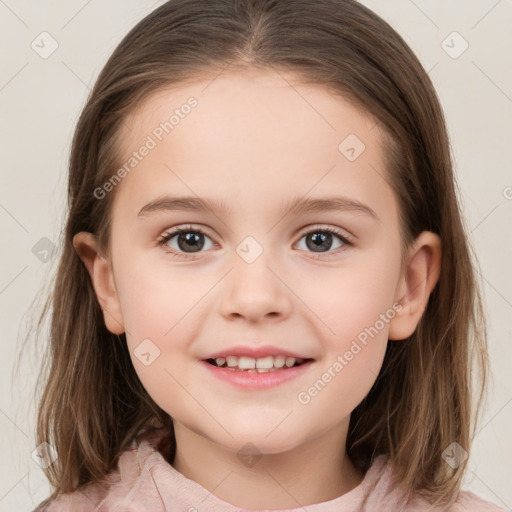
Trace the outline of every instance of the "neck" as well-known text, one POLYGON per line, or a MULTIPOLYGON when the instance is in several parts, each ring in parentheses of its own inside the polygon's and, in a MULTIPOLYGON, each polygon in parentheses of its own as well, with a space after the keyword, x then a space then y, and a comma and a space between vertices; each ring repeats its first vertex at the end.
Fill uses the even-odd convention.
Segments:
POLYGON ((285 452, 244 457, 242 461, 236 452, 219 445, 175 422, 176 453, 172 466, 186 477, 196 482, 219 498, 235 506, 256 510, 263 509, 271 509, 275 510, 297 508, 334 499, 349 492, 361 483, 364 475, 356 470, 345 451, 345 445, 348 422, 342 426, 338 425, 321 436, 285 452))

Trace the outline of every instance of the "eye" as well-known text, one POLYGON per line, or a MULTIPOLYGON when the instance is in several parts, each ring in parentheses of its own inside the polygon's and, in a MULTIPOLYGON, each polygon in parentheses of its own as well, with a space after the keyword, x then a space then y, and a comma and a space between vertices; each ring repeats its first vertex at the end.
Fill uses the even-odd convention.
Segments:
POLYGON ((199 228, 194 228, 191 226, 187 226, 183 228, 177 228, 173 231, 165 234, 160 237, 158 241, 158 245, 163 247, 165 245, 173 250, 168 251, 172 256, 180 258, 187 258, 187 254, 193 254, 201 251, 205 247, 204 237, 211 239, 204 231, 199 228), (175 243, 167 244, 175 238, 176 238, 175 243))
POLYGON ((317 227, 302 234, 301 240, 306 236, 306 247, 315 253, 321 253, 330 252, 334 241, 333 237, 339 239, 342 243, 337 247, 349 246, 353 246, 353 239, 347 235, 342 233, 336 229, 328 227, 317 226, 317 227))
MULTIPOLYGON (((163 247, 171 256, 179 258, 186 258, 190 255, 201 252, 205 247, 205 237, 211 241, 211 239, 206 232, 201 229, 189 225, 182 228, 177 228, 170 232, 162 235, 158 241, 158 245, 163 247)), ((333 228, 327 227, 317 226, 301 235, 301 240, 306 237, 306 248, 314 253, 321 254, 328 252, 332 252, 332 246, 335 238, 342 242, 337 248, 345 246, 353 246, 353 239, 347 235, 333 228)))

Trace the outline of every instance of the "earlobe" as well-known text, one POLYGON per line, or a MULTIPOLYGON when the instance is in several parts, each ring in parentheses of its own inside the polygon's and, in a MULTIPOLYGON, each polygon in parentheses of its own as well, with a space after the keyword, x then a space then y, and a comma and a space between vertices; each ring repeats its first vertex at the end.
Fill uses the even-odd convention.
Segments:
POLYGON ((426 308, 431 293, 439 279, 441 267, 442 246, 440 236, 432 232, 425 231, 418 236, 410 249, 406 267, 400 279, 395 300, 401 304, 402 308, 390 322, 388 338, 392 340, 404 340, 413 334, 426 308))
POLYGON ((115 286, 113 273, 109 260, 100 254, 95 236, 91 233, 85 232, 79 232, 73 238, 73 246, 88 271, 98 301, 103 312, 105 324, 108 330, 114 334, 122 334, 125 330, 120 304, 115 286))

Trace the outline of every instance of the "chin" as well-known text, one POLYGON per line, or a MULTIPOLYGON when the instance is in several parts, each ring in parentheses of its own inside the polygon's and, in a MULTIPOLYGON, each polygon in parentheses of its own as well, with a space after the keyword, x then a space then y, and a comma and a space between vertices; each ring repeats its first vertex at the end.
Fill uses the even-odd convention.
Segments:
POLYGON ((229 430, 233 437, 223 436, 223 439, 211 439, 212 441, 224 446, 238 455, 253 455, 257 456, 265 454, 267 455, 283 453, 298 447, 303 441, 302 437, 303 433, 293 432, 285 429, 278 433, 277 429, 270 433, 272 429, 265 428, 259 429, 254 427, 241 430, 229 430))

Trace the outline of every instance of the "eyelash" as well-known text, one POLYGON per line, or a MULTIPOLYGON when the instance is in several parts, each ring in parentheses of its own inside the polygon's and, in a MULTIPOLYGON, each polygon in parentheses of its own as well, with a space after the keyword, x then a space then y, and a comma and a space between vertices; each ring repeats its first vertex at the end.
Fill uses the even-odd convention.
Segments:
MULTIPOLYGON (((212 238, 209 234, 200 228, 196 228, 190 225, 188 225, 183 228, 177 228, 172 232, 163 234, 158 240, 158 246, 162 247, 175 236, 184 233, 190 233, 188 232, 198 233, 207 236, 208 238, 212 238)), ((301 234, 300 239, 312 233, 325 233, 335 235, 342 241, 345 246, 353 246, 354 243, 353 238, 348 236, 333 228, 329 227, 316 226, 315 228, 301 234)), ((177 258, 186 259, 193 257, 194 253, 189 253, 191 254, 177 252, 173 249, 169 249, 164 248, 165 251, 172 256, 177 258)), ((330 252, 325 253, 317 253, 320 257, 324 254, 330 256, 330 252)), ((338 251, 344 249, 341 247, 334 251, 334 255, 338 251)), ((318 256, 313 259, 319 259, 318 256)))

